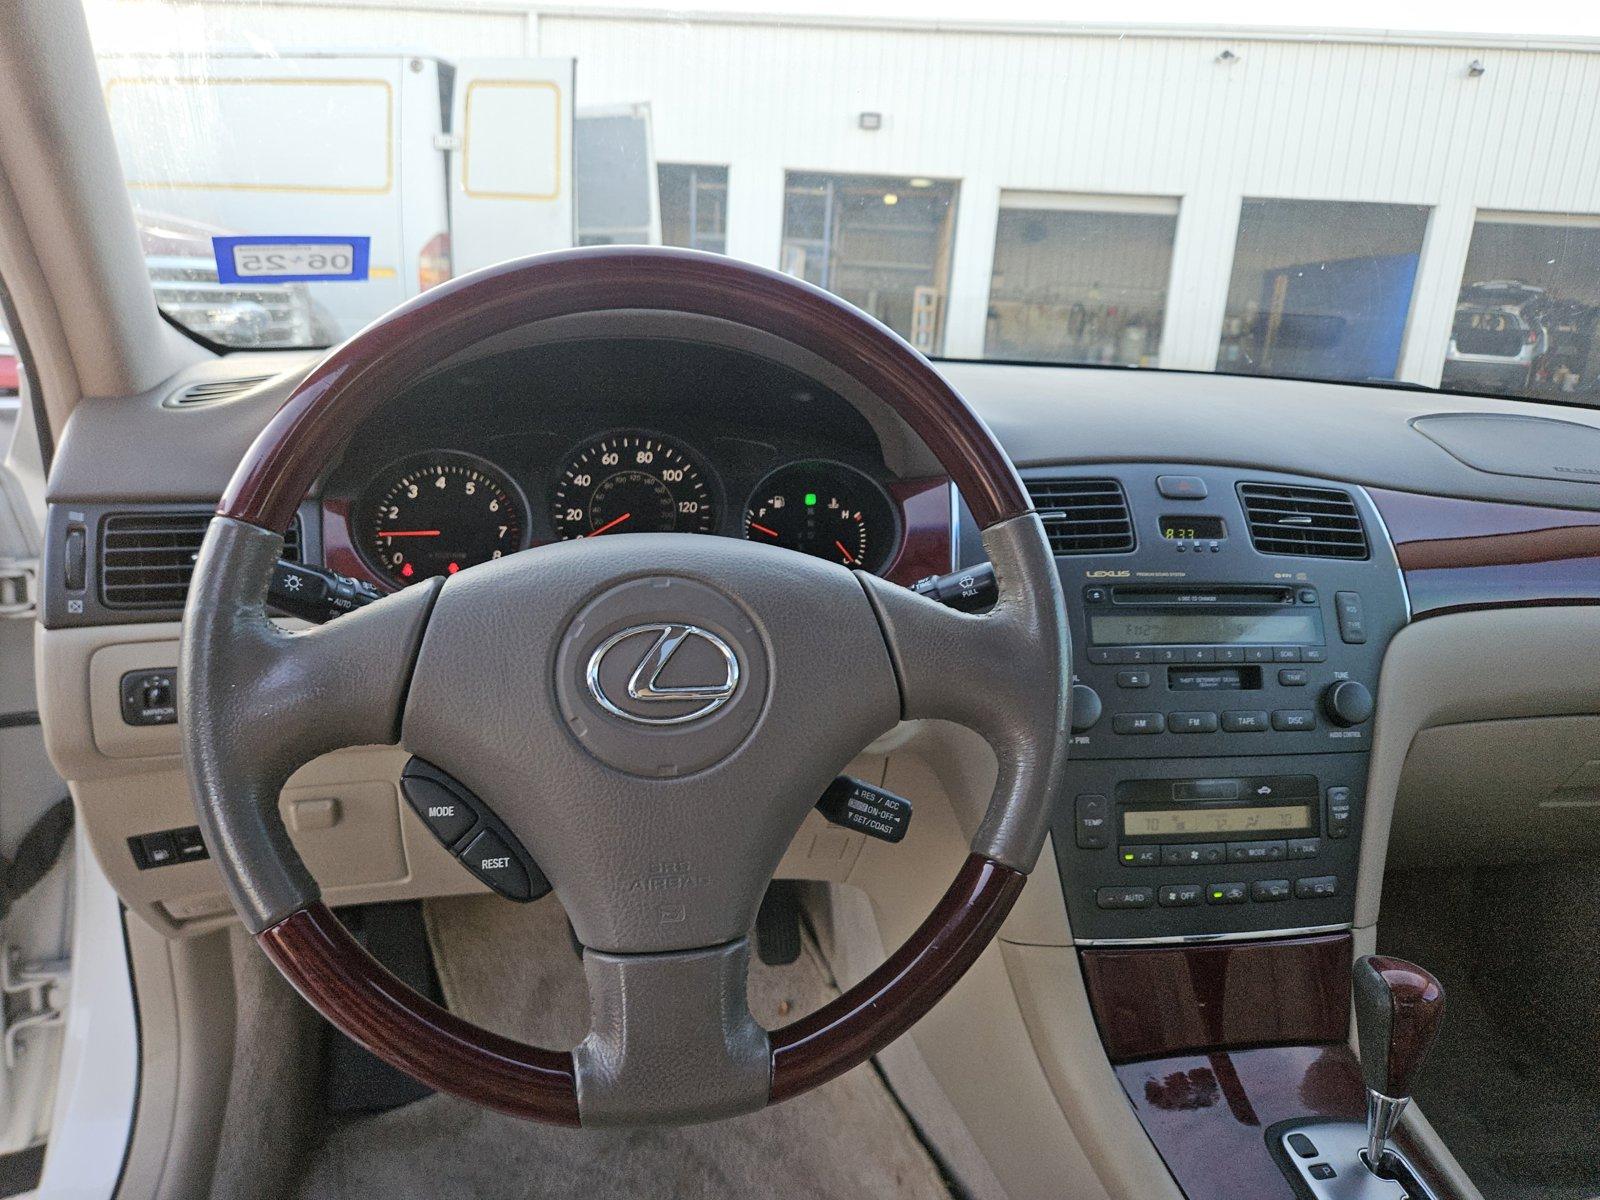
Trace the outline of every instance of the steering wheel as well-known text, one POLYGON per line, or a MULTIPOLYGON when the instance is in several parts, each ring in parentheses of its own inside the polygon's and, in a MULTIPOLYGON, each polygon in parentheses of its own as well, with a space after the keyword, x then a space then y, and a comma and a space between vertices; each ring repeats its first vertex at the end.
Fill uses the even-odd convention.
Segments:
POLYGON ((860 1063, 912 1026, 964 973, 995 934, 1039 856, 1067 742, 1070 653, 1061 590, 1048 542, 1013 466, 979 418, 917 352, 881 324, 818 288, 726 258, 685 251, 604 247, 525 258, 467 276, 412 299, 328 355, 297 387, 239 464, 198 555, 182 636, 179 726, 201 828, 239 914, 277 968, 336 1028, 424 1084, 511 1114, 564 1125, 687 1123, 747 1112, 801 1093, 860 1063), (790 551, 712 535, 644 534, 548 545, 415 585, 319 628, 286 633, 267 618, 265 591, 295 509, 356 425, 436 363, 481 339, 543 319, 618 309, 699 314, 785 338, 846 371, 908 423, 948 472, 977 519, 998 579, 999 601, 984 615, 961 614, 871 575, 790 551), (344 746, 399 743, 478 796, 548 876, 583 946, 592 1028, 571 1053, 530 1047, 467 1022, 420 996, 375 962, 326 907, 279 819, 278 795, 294 769, 344 746), (839 769, 899 720, 945 718, 980 732, 998 755, 998 781, 969 855, 944 897, 905 945, 859 985, 812 1014, 769 1033, 747 1011, 748 937, 767 885, 793 835, 839 769), (687 630, 701 652, 648 707, 617 680, 638 677, 666 627, 687 630))

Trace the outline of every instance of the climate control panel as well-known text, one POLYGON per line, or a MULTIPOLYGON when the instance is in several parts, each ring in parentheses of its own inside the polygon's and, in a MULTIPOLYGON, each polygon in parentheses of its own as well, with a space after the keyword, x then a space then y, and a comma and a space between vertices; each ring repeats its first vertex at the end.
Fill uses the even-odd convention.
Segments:
POLYGON ((1212 775, 1191 776, 1183 762, 1088 764, 1073 772, 1073 794, 1057 806, 1053 838, 1075 940, 1122 941, 1320 928, 1350 922, 1363 802, 1364 765, 1352 755, 1284 757, 1265 775, 1255 759, 1208 761, 1212 775))

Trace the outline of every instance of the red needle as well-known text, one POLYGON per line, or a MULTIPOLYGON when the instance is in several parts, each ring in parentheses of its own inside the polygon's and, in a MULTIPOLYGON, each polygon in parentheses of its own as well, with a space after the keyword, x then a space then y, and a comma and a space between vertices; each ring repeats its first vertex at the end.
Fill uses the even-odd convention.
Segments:
POLYGON ((441 536, 441 530, 391 530, 380 532, 380 536, 392 538, 397 537, 434 537, 441 536))
POLYGON ((617 517, 598 528, 583 536, 592 537, 600 535, 630 519, 631 512, 617 517))
POLYGON ((836 539, 835 545, 843 555, 844 559, 847 564, 854 564, 856 560, 850 552, 841 541, 836 539))
POLYGON ((779 532, 760 524, 752 521, 749 525, 750 528, 774 538, 780 537, 779 532))

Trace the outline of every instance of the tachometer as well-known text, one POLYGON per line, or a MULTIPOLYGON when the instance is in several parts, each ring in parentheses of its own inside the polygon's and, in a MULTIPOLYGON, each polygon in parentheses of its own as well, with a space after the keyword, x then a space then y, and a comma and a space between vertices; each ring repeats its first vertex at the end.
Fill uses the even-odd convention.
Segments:
POLYGON ((704 476, 682 447, 657 435, 641 431, 621 431, 604 436, 575 450, 557 484, 553 498, 553 524, 558 535, 565 539, 628 532, 712 532, 715 517, 711 493, 704 476))
POLYGON ((513 479, 487 461, 464 453, 441 451, 402 460, 385 469, 369 486, 352 522, 368 561, 396 583, 407 584, 434 576, 447 575, 523 548, 527 544, 528 504, 513 479))
POLYGON ((873 571, 881 570, 894 544, 896 525, 892 504, 881 488, 864 474, 841 463, 825 460, 794 462, 772 472, 759 483, 746 508, 743 531, 748 540, 786 547, 852 567, 873 571))

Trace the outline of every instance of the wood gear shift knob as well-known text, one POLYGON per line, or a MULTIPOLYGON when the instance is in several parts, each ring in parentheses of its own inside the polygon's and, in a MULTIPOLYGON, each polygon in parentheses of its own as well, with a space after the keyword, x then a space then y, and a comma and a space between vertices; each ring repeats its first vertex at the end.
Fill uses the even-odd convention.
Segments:
POLYGON ((1395 1100, 1411 1096, 1416 1073, 1435 1040, 1444 1011, 1444 991, 1438 980, 1425 969, 1397 958, 1375 955, 1358 958, 1353 967, 1353 991, 1361 1064, 1367 1089, 1395 1100))

